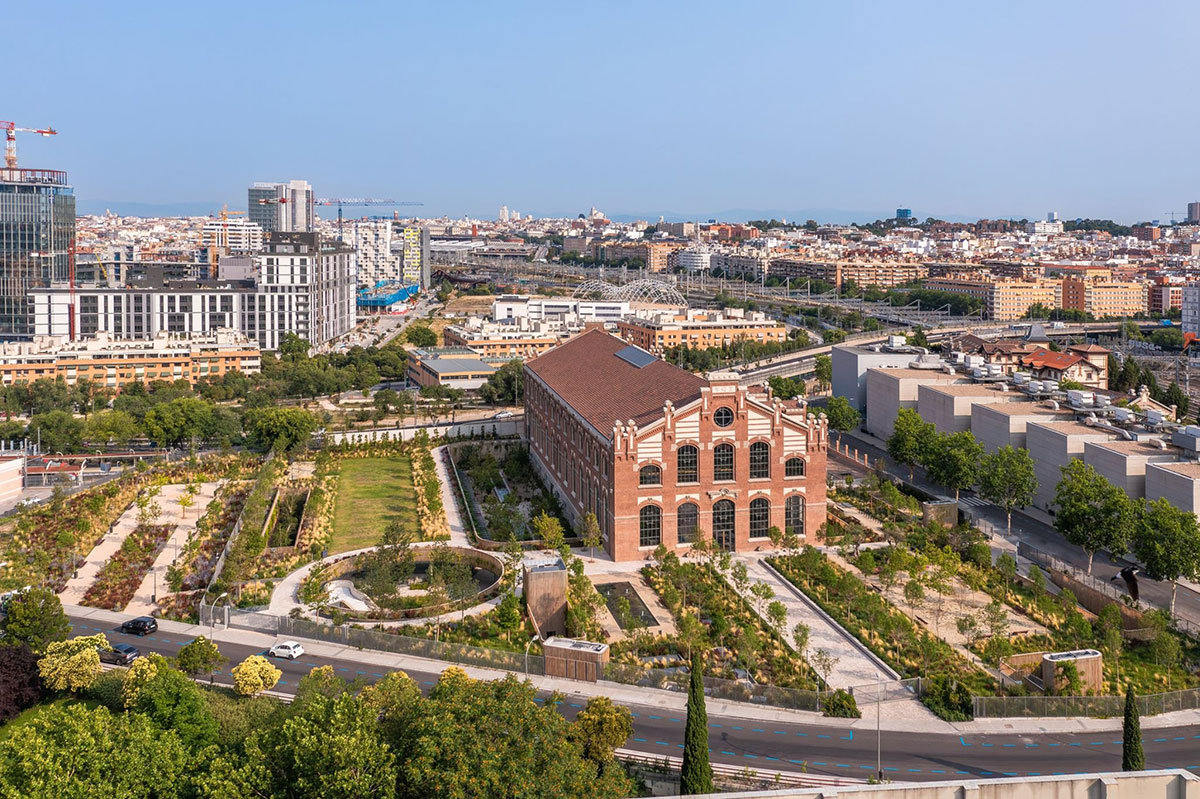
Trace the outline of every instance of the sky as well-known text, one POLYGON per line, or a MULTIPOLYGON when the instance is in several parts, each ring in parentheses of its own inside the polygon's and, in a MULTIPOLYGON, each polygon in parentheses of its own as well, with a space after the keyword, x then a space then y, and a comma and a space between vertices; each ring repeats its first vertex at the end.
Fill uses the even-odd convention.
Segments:
POLYGON ((306 179, 325 197, 367 196, 424 202, 419 214, 495 218, 501 205, 540 216, 573 216, 595 206, 611 215, 686 218, 784 213, 872 219, 909 206, 919 218, 1040 217, 1052 209, 1065 218, 1164 219, 1200 196, 1193 48, 1200 3, 1176 2, 789 2, 352 2, 58 3, 11 0, 5 4, 0 119, 59 130, 57 137, 17 136, 22 166, 68 170, 82 212, 137 203, 245 208, 247 185, 258 180, 306 179))

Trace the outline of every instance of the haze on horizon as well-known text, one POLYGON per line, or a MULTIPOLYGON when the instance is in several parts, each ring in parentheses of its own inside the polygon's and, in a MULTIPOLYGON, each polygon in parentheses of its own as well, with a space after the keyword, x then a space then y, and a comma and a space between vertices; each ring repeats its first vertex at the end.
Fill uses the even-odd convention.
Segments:
POLYGON ((1196 164, 1189 156, 1200 112, 1190 93, 1192 34, 1200 20, 1200 6, 1179 2, 957 3, 673 2, 584 5, 547 2, 439 4, 368 2, 345 6, 307 2, 100 5, 21 2, 6 5, 7 38, 5 95, 0 117, 29 127, 55 126, 56 138, 19 137, 21 165, 68 170, 83 211, 105 203, 245 205, 245 187, 255 180, 307 179, 321 196, 372 196, 425 202, 419 214, 494 217, 500 205, 541 216, 575 215, 594 205, 611 214, 707 216, 729 210, 844 213, 872 218, 909 206, 919 218, 1040 217, 1052 209, 1065 218, 1163 219, 1200 196, 1196 164))

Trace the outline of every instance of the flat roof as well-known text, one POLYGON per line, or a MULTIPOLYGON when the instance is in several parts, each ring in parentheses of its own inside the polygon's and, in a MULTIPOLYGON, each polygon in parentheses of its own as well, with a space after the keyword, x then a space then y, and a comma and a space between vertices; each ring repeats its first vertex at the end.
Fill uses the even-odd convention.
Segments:
POLYGON ((1049 421, 1047 422, 1038 422, 1030 423, 1030 427, 1040 427, 1045 428, 1068 435, 1073 434, 1116 435, 1111 431, 1101 428, 1088 426, 1082 423, 1074 421, 1049 421))
POLYGON ((1168 444, 1167 449, 1161 449, 1148 440, 1116 440, 1101 442, 1089 442, 1088 446, 1094 446, 1125 454, 1151 456, 1157 455, 1170 456, 1177 456, 1182 452, 1181 448, 1168 444))
POLYGON ((1004 397, 1007 392, 1003 392, 992 386, 986 384, 972 383, 965 384, 939 384, 921 387, 936 392, 956 396, 1004 397))
POLYGON ((1011 416, 1040 416, 1063 417, 1072 415, 1071 411, 1061 409, 1057 410, 1043 406, 1033 401, 1023 401, 1015 400, 999 403, 982 405, 978 407, 985 408, 989 411, 1011 416))
POLYGON ((1200 479, 1200 462, 1190 461, 1180 461, 1182 462, 1168 463, 1149 464, 1147 468, 1158 468, 1166 470, 1179 475, 1195 479, 1200 479))
POLYGON ((893 368, 874 367, 867 370, 867 374, 878 373, 897 379, 931 379, 936 378, 944 382, 948 382, 966 379, 963 375, 958 373, 948 374, 943 368, 933 369, 893 368))
POLYGON ((437 373, 455 373, 468 372, 472 373, 481 371, 494 372, 496 367, 478 358, 462 358, 441 358, 421 359, 419 363, 437 373))

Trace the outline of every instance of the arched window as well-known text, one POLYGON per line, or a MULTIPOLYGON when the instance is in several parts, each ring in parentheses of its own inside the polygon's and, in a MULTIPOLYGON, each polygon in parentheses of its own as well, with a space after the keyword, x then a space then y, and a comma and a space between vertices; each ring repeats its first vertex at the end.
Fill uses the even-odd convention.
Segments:
POLYGON ((756 442, 751 444, 749 449, 750 473, 750 478, 770 478, 770 448, 768 444, 764 442, 756 442))
POLYGON ((713 453, 714 465, 714 480, 719 481, 730 481, 734 479, 734 447, 730 444, 724 443, 716 446, 713 453))
POLYGON ((639 474, 639 486, 654 486, 661 485, 661 468, 655 465, 648 465, 641 468, 639 474))
POLYGON ((661 509, 653 505, 646 505, 640 511, 640 526, 639 547, 653 547, 661 544, 661 509))
POLYGON ((749 507, 749 516, 750 538, 756 538, 767 537, 770 524, 770 502, 764 498, 758 498, 751 501, 749 507))
POLYGON ((685 503, 677 508, 677 540, 679 544, 694 543, 696 540, 699 521, 699 506, 693 503, 685 503))
POLYGON ((804 498, 798 494, 791 494, 785 499, 785 529, 786 533, 804 537, 804 498))
POLYGON ((733 501, 725 499, 717 502, 713 505, 712 511, 713 525, 713 538, 716 545, 723 549, 732 551, 735 547, 736 510, 733 501))
POLYGON ((691 445, 680 446, 677 452, 677 483, 690 483, 699 482, 698 467, 698 451, 696 447, 691 445))
POLYGON ((805 473, 805 463, 803 459, 796 457, 787 459, 785 466, 785 477, 802 477, 805 473))

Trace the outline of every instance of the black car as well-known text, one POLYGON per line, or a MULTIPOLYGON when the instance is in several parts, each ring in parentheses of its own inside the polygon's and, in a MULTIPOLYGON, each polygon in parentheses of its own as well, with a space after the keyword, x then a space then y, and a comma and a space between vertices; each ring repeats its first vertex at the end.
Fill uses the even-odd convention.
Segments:
POLYGON ((130 665, 136 658, 140 657, 140 651, 135 647, 129 644, 117 643, 112 645, 112 650, 100 650, 100 658, 102 662, 124 666, 130 665))
POLYGON ((123 623, 120 628, 122 633, 138 635, 141 636, 156 632, 158 628, 157 622, 153 617, 147 616, 142 616, 123 623))

